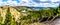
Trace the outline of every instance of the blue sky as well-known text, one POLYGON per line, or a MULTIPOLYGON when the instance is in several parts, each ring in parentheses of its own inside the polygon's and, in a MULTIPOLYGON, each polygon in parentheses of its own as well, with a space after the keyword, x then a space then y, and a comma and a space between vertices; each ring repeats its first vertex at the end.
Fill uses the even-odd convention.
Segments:
POLYGON ((8 5, 13 6, 29 6, 32 7, 30 6, 37 7, 57 7, 59 5, 60 1, 60 0, 0 0, 0 6, 8 5))

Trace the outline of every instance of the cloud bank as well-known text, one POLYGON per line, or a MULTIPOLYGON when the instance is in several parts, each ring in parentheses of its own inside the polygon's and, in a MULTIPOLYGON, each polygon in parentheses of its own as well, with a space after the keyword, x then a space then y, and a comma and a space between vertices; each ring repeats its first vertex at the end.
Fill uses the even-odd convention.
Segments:
POLYGON ((32 7, 30 6, 37 7, 57 7, 59 5, 60 1, 60 0, 0 0, 0 6, 8 5, 13 6, 27 6, 32 7))

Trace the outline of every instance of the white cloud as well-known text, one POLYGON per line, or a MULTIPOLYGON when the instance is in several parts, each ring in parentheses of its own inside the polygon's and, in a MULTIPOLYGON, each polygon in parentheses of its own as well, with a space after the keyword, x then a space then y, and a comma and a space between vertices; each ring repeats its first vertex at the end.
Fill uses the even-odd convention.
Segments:
MULTIPOLYGON (((55 7, 59 5, 59 3, 53 3, 54 2, 60 1, 60 0, 51 0, 52 3, 37 3, 32 1, 33 0, 20 0, 20 3, 17 3, 17 1, 8 0, 7 2, 2 2, 2 0, 0 1, 0 5, 5 5, 16 6, 29 6, 40 7, 55 7), (30 2, 31 2, 31 3, 30 4, 30 2)), ((45 1, 49 1, 47 0, 39 0, 44 2, 45 1)))
POLYGON ((39 0, 43 2, 49 1, 54 2, 60 2, 60 0, 39 0))
POLYGON ((8 5, 12 4, 12 1, 10 0, 6 2, 3 2, 4 5, 8 5))
POLYGON ((47 0, 39 0, 43 2, 49 1, 47 0))
POLYGON ((29 0, 21 0, 20 5, 21 6, 29 6, 29 0))
POLYGON ((59 2, 60 0, 49 0, 52 2, 59 2))
POLYGON ((21 2, 25 2, 28 3, 30 1, 28 0, 21 0, 21 2))
POLYGON ((0 1, 0 5, 2 3, 4 3, 0 1))
MULTIPOLYGON (((38 3, 40 4, 30 1, 33 2, 28 5, 29 6, 40 7, 56 7, 60 4, 58 3, 38 3)), ((42 0, 42 1, 43 1, 44 0, 42 0)), ((48 1, 49 0, 47 0, 47 1, 48 1)))
POLYGON ((7 5, 13 6, 17 6, 18 2, 17 4, 17 1, 8 0, 7 2, 2 2, 2 0, 0 2, 0 6, 7 5))
POLYGON ((12 5, 13 3, 16 7, 17 6, 17 2, 16 1, 12 1, 12 5))
POLYGON ((16 6, 17 6, 17 2, 16 1, 12 1, 10 0, 6 2, 5 3, 4 1, 5 5, 16 6))
POLYGON ((1 0, 0 2, 0 6, 3 6, 3 2, 1 0))
POLYGON ((2 0, 0 0, 1 3, 2 0))
POLYGON ((56 3, 52 4, 54 3, 41 3, 40 2, 39 7, 56 7, 60 4, 58 3, 54 4, 56 3))
POLYGON ((39 3, 41 4, 34 3, 33 5, 33 3, 30 5, 28 6, 39 7, 56 7, 60 4, 58 3, 39 3))

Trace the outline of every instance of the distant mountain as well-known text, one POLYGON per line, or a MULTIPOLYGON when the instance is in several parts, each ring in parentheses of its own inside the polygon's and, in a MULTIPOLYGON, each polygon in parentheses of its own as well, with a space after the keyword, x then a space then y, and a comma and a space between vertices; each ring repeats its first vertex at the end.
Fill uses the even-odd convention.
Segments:
POLYGON ((27 8, 36 9, 44 9, 46 7, 29 7, 27 8))
POLYGON ((41 10, 47 8, 57 8, 55 7, 34 7, 22 6, 15 6, 15 8, 28 8, 34 10, 41 10))

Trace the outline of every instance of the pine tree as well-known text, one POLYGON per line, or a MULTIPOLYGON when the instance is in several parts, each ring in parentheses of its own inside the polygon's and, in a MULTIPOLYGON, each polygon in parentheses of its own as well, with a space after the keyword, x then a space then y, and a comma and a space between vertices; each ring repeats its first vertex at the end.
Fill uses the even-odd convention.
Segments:
POLYGON ((0 12, 0 25, 2 25, 3 18, 2 17, 0 12))
POLYGON ((59 13, 57 13, 60 17, 60 4, 57 8, 57 12, 59 13))
POLYGON ((10 11, 10 9, 9 6, 6 14, 6 20, 5 25, 16 25, 16 23, 14 19, 12 17, 10 11))

